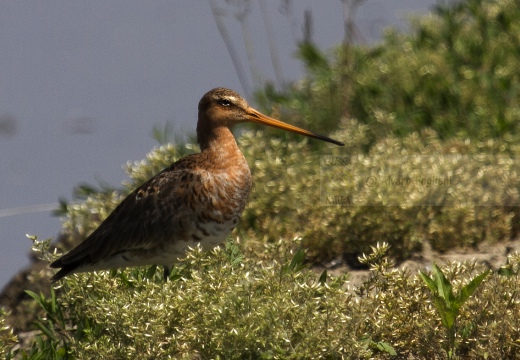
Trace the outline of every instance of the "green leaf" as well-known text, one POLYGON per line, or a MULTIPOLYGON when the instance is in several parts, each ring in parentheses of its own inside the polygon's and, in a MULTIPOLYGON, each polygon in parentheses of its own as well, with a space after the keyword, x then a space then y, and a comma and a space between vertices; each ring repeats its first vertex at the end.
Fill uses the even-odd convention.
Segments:
POLYGON ((290 263, 286 269, 290 272, 297 272, 303 269, 304 267, 305 255, 306 257, 305 251, 301 248, 299 248, 294 255, 290 263))
POLYGON ((441 318, 441 321, 444 327, 450 330, 454 325, 457 314, 458 316, 458 311, 453 309, 454 308, 449 307, 445 300, 436 295, 434 295, 433 303, 439 314, 441 318))
POLYGON ((153 279, 154 276, 157 270, 157 265, 151 265, 146 271, 144 277, 146 279, 153 279))
POLYGON ((462 288, 460 293, 455 300, 455 308, 458 310, 475 291, 477 288, 487 276, 489 274, 490 270, 489 269, 472 279, 469 283, 462 288))
POLYGON ((516 275, 511 266, 506 265, 499 268, 498 273, 499 275, 509 277, 516 275))
POLYGON ((34 299, 39 303, 41 302, 41 297, 37 294, 32 291, 28 290, 23 291, 34 299))
POLYGON ((447 280, 443 273, 438 266, 434 263, 432 267, 432 271, 437 288, 437 292, 439 296, 447 302, 447 305, 451 306, 453 299, 454 301, 454 296, 451 283, 447 280))
POLYGON ((241 264, 244 260, 244 256, 241 252, 240 248, 230 237, 227 242, 226 240, 225 247, 226 253, 232 265, 236 265, 241 264))
POLYGON ((420 272, 420 276, 425 283, 431 291, 431 292, 435 294, 437 292, 437 288, 435 282, 425 273, 421 271, 420 272))
POLYGON ((309 42, 303 42, 299 44, 298 49, 297 55, 305 64, 308 69, 316 71, 317 69, 323 70, 329 70, 330 68, 329 62, 326 56, 313 44, 309 42))
POLYGON ((328 274, 326 269, 325 269, 320 276, 319 281, 319 282, 321 285, 325 285, 326 283, 328 274))
POLYGON ((432 271, 433 278, 428 277, 424 272, 420 272, 421 277, 433 294, 433 303, 439 314, 442 323, 445 328, 450 329, 454 326, 456 318, 458 314, 458 308, 455 307, 453 291, 451 283, 446 278, 440 269, 436 264, 433 264, 432 271))
POLYGON ((389 344, 385 342, 381 341, 376 343, 377 348, 381 351, 393 356, 397 355, 397 354, 394 348, 389 344))
POLYGON ((64 347, 60 347, 56 352, 57 356, 59 356, 61 358, 65 358, 67 354, 66 349, 64 347))
POLYGON ((50 339, 54 341, 56 341, 56 339, 52 331, 42 323, 36 322, 35 325, 50 339))

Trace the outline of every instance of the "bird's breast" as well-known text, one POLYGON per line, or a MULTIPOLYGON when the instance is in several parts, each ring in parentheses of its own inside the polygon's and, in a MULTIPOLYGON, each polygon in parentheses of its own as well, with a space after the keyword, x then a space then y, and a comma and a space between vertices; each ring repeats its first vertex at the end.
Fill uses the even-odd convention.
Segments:
POLYGON ((252 186, 251 175, 248 169, 234 172, 208 171, 198 172, 192 179, 178 189, 175 197, 182 210, 173 217, 172 230, 173 236, 177 241, 167 241, 165 252, 175 254, 184 254, 187 248, 200 244, 204 250, 209 250, 223 242, 236 226, 243 211, 252 186))
POLYGON ((194 209, 199 208, 198 214, 204 219, 219 223, 225 223, 239 218, 245 207, 248 196, 250 192, 252 183, 251 179, 251 175, 248 168, 240 168, 233 171, 211 171, 205 172, 200 181, 196 183, 193 189, 193 193, 194 209))

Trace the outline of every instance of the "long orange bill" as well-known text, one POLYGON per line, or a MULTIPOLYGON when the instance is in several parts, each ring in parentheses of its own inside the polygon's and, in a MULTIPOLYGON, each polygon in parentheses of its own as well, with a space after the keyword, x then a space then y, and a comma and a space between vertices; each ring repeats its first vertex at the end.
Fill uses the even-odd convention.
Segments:
POLYGON ((289 124, 283 122, 267 116, 263 114, 252 108, 248 108, 248 113, 250 121, 293 132, 299 134, 318 139, 324 141, 332 143, 339 146, 345 146, 345 144, 343 143, 325 136, 319 135, 311 132, 289 124))

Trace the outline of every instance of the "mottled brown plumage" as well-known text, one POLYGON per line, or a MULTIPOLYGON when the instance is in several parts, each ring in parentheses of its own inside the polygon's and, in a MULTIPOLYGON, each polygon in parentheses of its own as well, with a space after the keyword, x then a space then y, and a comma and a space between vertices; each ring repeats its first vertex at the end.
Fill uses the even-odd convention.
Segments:
POLYGON ((236 124, 249 121, 280 128, 340 145, 340 142, 304 130, 268 117, 249 107, 246 101, 231 89, 217 88, 205 94, 200 101, 197 129, 197 139, 201 149, 201 153, 189 155, 179 160, 149 180, 126 197, 92 234, 71 251, 52 263, 51 267, 61 269, 50 279, 54 282, 72 273, 141 265, 163 265, 167 276, 171 265, 183 257, 188 248, 199 244, 205 249, 210 249, 222 242, 236 226, 243 211, 253 181, 246 161, 239 149, 230 128, 236 124))

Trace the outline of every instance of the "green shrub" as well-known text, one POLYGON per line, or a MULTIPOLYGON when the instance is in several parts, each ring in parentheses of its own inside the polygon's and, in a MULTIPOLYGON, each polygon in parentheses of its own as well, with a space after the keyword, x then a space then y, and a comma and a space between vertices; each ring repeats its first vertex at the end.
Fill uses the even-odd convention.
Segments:
POLYGON ((351 120, 345 120, 341 129, 333 135, 347 144, 347 150, 330 148, 329 155, 318 155, 307 150, 303 143, 283 142, 277 139, 267 138, 260 133, 245 133, 241 139, 243 149, 250 162, 256 184, 239 228, 247 239, 260 235, 265 242, 301 236, 311 255, 325 260, 340 254, 359 255, 377 241, 385 241, 392 245, 392 256, 402 260, 419 249, 424 241, 429 241, 435 250, 444 251, 457 247, 474 247, 483 242, 493 242, 512 239, 516 236, 515 224, 518 218, 519 187, 516 175, 520 169, 512 154, 496 155, 502 145, 498 140, 480 143, 464 140, 441 141, 433 131, 423 131, 421 135, 413 134, 402 139, 390 136, 374 144, 367 155, 361 150, 366 142, 366 126, 351 120), (449 178, 449 182, 431 186, 421 185, 420 181, 439 180, 444 181, 449 178), (344 160, 345 164, 329 167, 326 162, 344 160), (410 179, 411 185, 397 184, 398 179, 410 179))
MULTIPOLYGON (((204 254, 198 248, 191 250, 166 284, 155 268, 139 268, 74 275, 63 281, 49 299, 33 294, 36 301, 44 310, 44 315, 37 323, 39 329, 31 348, 17 351, 17 356, 36 360, 44 353, 46 359, 123 358, 162 359, 170 358, 183 359, 201 358, 216 359, 384 359, 394 355, 424 359, 445 358, 442 350, 450 340, 444 331, 429 290, 419 275, 394 267, 394 262, 387 256, 388 244, 378 245, 359 260, 370 268, 370 275, 360 283, 350 284, 346 275, 333 277, 324 272, 320 275, 303 266, 304 254, 289 250, 300 242, 283 241, 264 246, 261 253, 242 253, 242 244, 229 240, 225 246, 204 254)), ((477 292, 467 297, 458 314, 453 358, 478 359, 517 359, 519 331, 517 321, 520 311, 518 297, 520 282, 520 255, 511 255, 502 272, 490 275, 480 285, 477 292)), ((457 295, 483 270, 482 265, 468 262, 447 264, 441 270, 457 295)))
POLYGON ((164 283, 159 273, 136 269, 120 272, 116 277, 107 272, 75 276, 66 281, 61 289, 61 304, 70 316, 71 322, 77 325, 65 339, 71 358, 85 358, 100 357, 104 359, 139 358, 147 359, 174 358, 191 358, 196 355, 202 358, 240 359, 337 357, 343 354, 354 356, 371 353, 365 343, 356 340, 356 326, 353 320, 359 317, 350 306, 352 295, 347 294, 343 286, 345 278, 329 279, 328 285, 320 284, 315 273, 308 271, 298 271, 296 266, 272 260, 272 254, 282 252, 283 259, 291 256, 287 246, 282 244, 265 248, 264 260, 241 255, 235 243, 228 243, 226 248, 214 250, 210 256, 196 249, 190 252, 172 281, 164 283))
POLYGON ((342 116, 354 118, 368 125, 371 144, 390 133, 401 137, 428 128, 433 128, 441 139, 457 137, 481 141, 491 138, 501 139, 506 145, 519 141, 520 95, 520 8, 515 0, 469 0, 450 7, 439 6, 434 15, 414 19, 411 32, 403 35, 389 29, 382 42, 370 47, 341 45, 327 56, 307 42, 300 46, 299 56, 306 66, 306 76, 286 91, 278 94, 269 87, 257 96, 264 109, 274 109, 307 126, 332 131, 342 116))
POLYGON ((6 319, 7 315, 6 311, 2 308, 0 308, 0 358, 5 358, 6 360, 11 353, 12 353, 11 349, 18 341, 17 337, 13 334, 13 330, 10 326, 6 325, 6 319))

